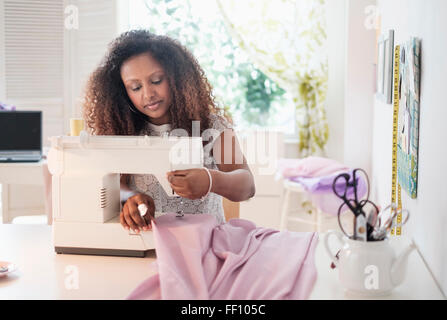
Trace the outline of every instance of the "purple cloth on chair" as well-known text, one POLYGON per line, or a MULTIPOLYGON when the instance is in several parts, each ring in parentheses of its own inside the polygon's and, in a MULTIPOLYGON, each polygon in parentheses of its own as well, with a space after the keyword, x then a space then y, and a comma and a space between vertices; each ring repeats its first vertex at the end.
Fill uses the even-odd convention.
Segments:
POLYGON ((342 164, 334 160, 328 158, 318 157, 312 157, 308 157, 300 159, 283 158, 279 159, 278 164, 278 168, 277 172, 284 178, 288 179, 296 177, 317 177, 326 176, 336 172, 346 171, 350 169, 342 164))
MULTIPOLYGON (((319 177, 310 178, 302 177, 296 177, 290 178, 290 180, 299 183, 309 192, 312 202, 320 208, 324 212, 333 215, 337 214, 340 206, 343 204, 343 200, 336 196, 332 188, 334 180, 341 172, 337 172, 330 175, 319 177)), ((357 194, 360 201, 367 191, 366 182, 362 175, 358 177, 357 194)), ((343 194, 345 189, 345 179, 338 179, 336 187, 338 194, 343 194)), ((347 191, 347 199, 354 199, 354 191, 352 187, 349 187, 347 191)), ((352 181, 352 176, 353 170, 346 171, 351 177, 350 183, 352 181)), ((347 206, 345 206, 346 210, 347 206)))
POLYGON ((205 214, 187 214, 179 219, 172 212, 157 218, 153 228, 157 256, 156 267, 157 273, 140 284, 127 298, 132 299, 228 299, 236 300, 256 299, 307 299, 312 291, 317 274, 314 262, 315 249, 318 239, 318 233, 301 233, 257 227, 253 222, 242 219, 232 219, 226 223, 219 225, 213 216, 205 214))
POLYGON ((3 103, 0 102, 0 111, 15 111, 16 109, 16 107, 12 105, 10 105, 3 103))
MULTIPOLYGON (((348 173, 352 176, 353 170, 338 162, 332 159, 321 157, 314 157, 312 156, 301 159, 280 159, 278 163, 278 169, 277 174, 282 176, 285 179, 300 183, 308 192, 311 201, 323 212, 332 215, 337 215, 339 208, 344 202, 335 195, 332 188, 333 180, 341 173, 348 173)), ((359 200, 366 194, 367 190, 366 182, 362 175, 359 180, 358 193, 359 200)), ((349 188, 347 194, 347 199, 353 199, 353 189, 349 188)), ((343 182, 336 188, 342 193, 344 186, 343 182)), ((345 180, 338 180, 342 182, 345 180)))

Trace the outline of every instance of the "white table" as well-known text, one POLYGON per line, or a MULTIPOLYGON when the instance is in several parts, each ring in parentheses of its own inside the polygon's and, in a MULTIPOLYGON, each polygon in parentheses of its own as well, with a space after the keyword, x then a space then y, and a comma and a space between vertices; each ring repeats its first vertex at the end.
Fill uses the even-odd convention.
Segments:
MULTIPOLYGON (((2 184, 2 207, 0 214, 2 215, 3 223, 11 223, 14 217, 27 214, 29 215, 38 214, 42 214, 42 208, 37 208, 33 212, 33 209, 28 207, 15 208, 11 208, 10 203, 10 185, 23 185, 44 186, 43 164, 44 164, 46 160, 42 160, 38 162, 3 163, 0 163, 0 184, 2 184)), ((41 195, 43 208, 45 204, 44 194, 43 190, 41 195)))
POLYGON ((18 265, 18 270, 10 274, 5 278, 0 278, 0 299, 123 299, 145 279, 151 275, 150 264, 156 259, 154 250, 149 251, 146 258, 136 258, 78 255, 60 255, 55 253, 52 244, 52 237, 51 226, 45 225, 28 225, 0 224, 0 261, 8 261, 18 265))
MULTIPOLYGON (((144 280, 154 273, 149 265, 155 260, 155 254, 153 250, 144 258, 135 258, 77 255, 55 255, 51 242, 51 227, 46 225, 0 225, 0 260, 14 262, 19 266, 19 270, 5 278, 0 278, 0 299, 123 299, 144 280), (73 270, 78 270, 79 288, 73 288, 73 270)), ((403 284, 394 290, 391 295, 375 298, 379 299, 445 299, 441 293, 418 253, 414 250, 410 256, 408 264, 408 274, 403 284)), ((316 251, 316 261, 318 277, 310 299, 359 299, 363 297, 347 295, 338 283, 338 269, 330 269, 330 261, 324 249, 322 233, 316 251)))

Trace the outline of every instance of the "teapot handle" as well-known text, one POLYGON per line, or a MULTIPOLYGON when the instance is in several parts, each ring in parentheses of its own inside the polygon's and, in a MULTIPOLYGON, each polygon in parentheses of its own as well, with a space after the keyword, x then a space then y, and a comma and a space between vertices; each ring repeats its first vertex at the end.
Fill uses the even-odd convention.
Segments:
POLYGON ((325 236, 324 240, 325 248, 331 260, 335 266, 338 266, 338 262, 339 262, 337 258, 332 252, 329 246, 329 239, 331 235, 335 235, 339 240, 342 245, 344 243, 343 234, 338 231, 334 230, 329 230, 325 236))

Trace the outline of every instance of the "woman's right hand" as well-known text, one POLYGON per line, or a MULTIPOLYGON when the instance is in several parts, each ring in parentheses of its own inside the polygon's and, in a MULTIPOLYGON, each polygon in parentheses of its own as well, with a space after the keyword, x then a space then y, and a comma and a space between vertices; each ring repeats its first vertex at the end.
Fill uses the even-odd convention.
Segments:
POLYGON ((131 229, 135 231, 133 232, 139 233, 140 229, 144 231, 151 230, 151 222, 155 217, 155 205, 153 199, 149 196, 143 193, 139 193, 127 199, 120 214, 120 222, 123 227, 127 230, 131 229), (138 207, 140 204, 144 204, 147 206, 148 210, 145 216, 143 218, 140 214, 138 207))

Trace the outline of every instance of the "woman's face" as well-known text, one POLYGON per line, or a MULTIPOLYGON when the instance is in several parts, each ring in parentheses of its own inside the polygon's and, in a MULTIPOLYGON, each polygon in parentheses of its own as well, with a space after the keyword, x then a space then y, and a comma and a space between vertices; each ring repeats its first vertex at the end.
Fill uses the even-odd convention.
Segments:
POLYGON ((148 53, 144 53, 130 58, 123 63, 120 70, 121 77, 129 97, 133 104, 139 111, 148 116, 152 123, 158 125, 170 123, 170 117, 169 110, 172 100, 171 91, 169 86, 168 79, 161 65, 148 53))

